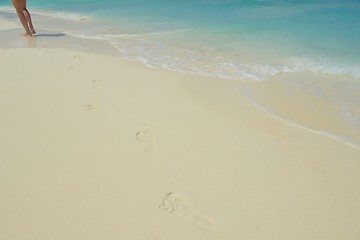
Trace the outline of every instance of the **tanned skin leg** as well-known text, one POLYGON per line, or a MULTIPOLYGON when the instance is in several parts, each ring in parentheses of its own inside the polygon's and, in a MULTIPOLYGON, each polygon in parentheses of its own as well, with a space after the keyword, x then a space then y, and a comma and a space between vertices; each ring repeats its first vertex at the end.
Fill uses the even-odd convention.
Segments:
POLYGON ((27 11, 26 6, 26 0, 12 0, 13 4, 15 8, 19 19, 25 30, 25 33, 21 35, 24 37, 32 37, 32 34, 36 33, 32 25, 30 13, 27 11))
POLYGON ((24 14, 28 24, 30 30, 32 34, 35 34, 36 32, 33 26, 31 16, 28 10, 25 8, 23 11, 24 14))

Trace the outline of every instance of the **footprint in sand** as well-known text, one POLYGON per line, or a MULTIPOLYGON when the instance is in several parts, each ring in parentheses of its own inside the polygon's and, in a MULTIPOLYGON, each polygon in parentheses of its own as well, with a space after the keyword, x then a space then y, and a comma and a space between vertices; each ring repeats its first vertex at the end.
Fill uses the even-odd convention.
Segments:
POLYGON ((182 196, 178 194, 173 192, 169 192, 163 196, 162 202, 159 208, 163 209, 165 211, 173 214, 183 218, 194 223, 198 226, 203 229, 207 229, 212 226, 212 220, 203 216, 200 215, 193 206, 188 198, 182 196))
POLYGON ((144 147, 144 152, 148 154, 151 153, 155 153, 155 143, 154 145, 155 140, 151 132, 144 130, 137 132, 136 135, 137 140, 143 143, 144 147))
POLYGON ((90 104, 86 104, 88 105, 83 105, 83 108, 87 111, 89 112, 94 110, 98 107, 96 105, 90 104))
MULTIPOLYGON (((75 67, 71 65, 72 66, 70 66, 66 69, 69 71, 74 71, 75 69, 75 67)), ((79 59, 83 58, 82 57, 77 55, 72 57, 74 60, 79 59)))
POLYGON ((91 87, 95 89, 96 88, 99 86, 99 81, 95 79, 91 81, 91 87))

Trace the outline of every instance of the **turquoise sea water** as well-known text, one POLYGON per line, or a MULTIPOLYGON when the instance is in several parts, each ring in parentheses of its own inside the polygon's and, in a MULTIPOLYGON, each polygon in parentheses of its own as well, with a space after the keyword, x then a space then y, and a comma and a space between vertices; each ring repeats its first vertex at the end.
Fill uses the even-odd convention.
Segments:
MULTIPOLYGON (((306 92, 320 101, 314 105, 326 102, 336 107, 338 116, 347 130, 336 132, 336 127, 327 129, 308 125, 300 119, 296 119, 274 106, 261 102, 261 105, 280 116, 310 128, 333 135, 360 147, 360 0, 97 0, 28 0, 28 6, 33 14, 35 24, 39 28, 61 31, 67 34, 85 38, 103 39, 115 47, 123 58, 137 60, 151 66, 168 68, 174 70, 203 74, 223 78, 263 82, 278 80, 290 90, 284 96, 283 102, 290 98, 295 98, 299 92, 306 92), (296 93, 290 89, 297 89, 296 93)), ((0 10, 9 12, 11 8, 9 1, 0 1, 0 10)), ((245 90, 252 100, 258 102, 250 87, 245 90)))

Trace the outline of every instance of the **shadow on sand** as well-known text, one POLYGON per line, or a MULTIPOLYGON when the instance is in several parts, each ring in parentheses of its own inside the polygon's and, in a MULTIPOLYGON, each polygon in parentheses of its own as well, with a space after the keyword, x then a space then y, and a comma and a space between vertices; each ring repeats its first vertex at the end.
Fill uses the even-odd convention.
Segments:
POLYGON ((54 33, 52 34, 35 34, 34 37, 63 37, 67 35, 63 33, 54 33))
POLYGON ((37 31, 41 32, 32 36, 34 37, 26 38, 20 37, 24 30, 20 28, 15 29, 1 30, 0 33, 1 48, 7 48, 38 47, 55 47, 59 45, 64 42, 68 42, 63 39, 69 37, 65 33, 40 30, 37 31))
MULTIPOLYGON (((30 48, 36 48, 38 42, 36 42, 42 38, 53 38, 64 37, 67 35, 63 33, 42 33, 40 34, 36 34, 32 36, 34 37, 27 38, 27 47, 30 48)), ((40 40, 40 44, 41 46, 41 42, 40 40)))

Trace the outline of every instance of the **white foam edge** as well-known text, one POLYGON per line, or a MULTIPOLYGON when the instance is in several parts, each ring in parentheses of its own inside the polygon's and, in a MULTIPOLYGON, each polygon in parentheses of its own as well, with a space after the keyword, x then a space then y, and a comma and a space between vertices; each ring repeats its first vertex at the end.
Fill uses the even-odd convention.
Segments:
POLYGON ((312 133, 327 137, 331 139, 342 143, 355 149, 360 150, 360 143, 358 144, 350 140, 343 136, 328 132, 314 129, 304 124, 297 122, 298 121, 283 116, 274 110, 270 108, 265 106, 259 102, 253 97, 251 97, 249 93, 244 89, 240 87, 240 91, 245 98, 258 109, 266 113, 270 116, 280 121, 293 127, 294 127, 305 130, 312 133))

